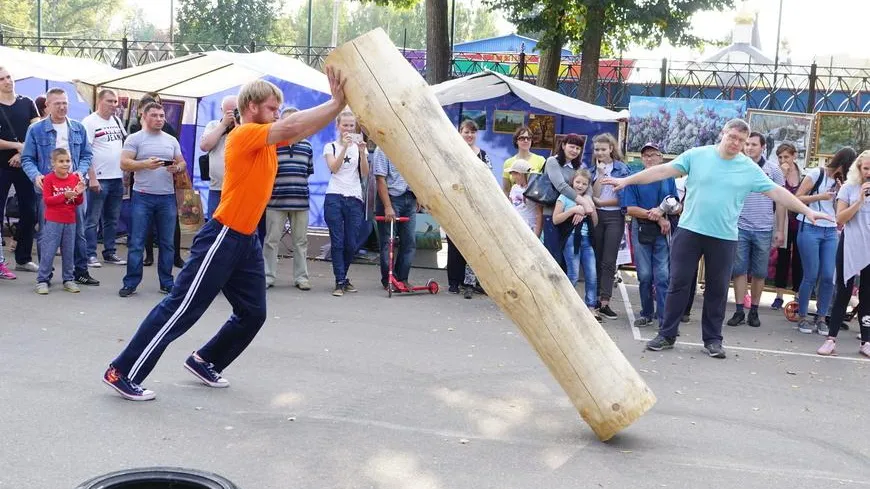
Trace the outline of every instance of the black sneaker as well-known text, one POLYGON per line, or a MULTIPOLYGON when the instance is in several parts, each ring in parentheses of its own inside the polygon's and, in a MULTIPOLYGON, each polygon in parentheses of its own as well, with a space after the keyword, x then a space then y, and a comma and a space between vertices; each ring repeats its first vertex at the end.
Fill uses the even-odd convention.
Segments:
POLYGON ((463 289, 463 294, 465 299, 472 299, 473 297, 473 288, 469 286, 464 286, 463 289))
POLYGON ((722 359, 726 358, 726 354, 724 349, 721 344, 722 343, 714 342, 705 345, 704 350, 710 357, 722 359))
POLYGON ((608 319, 617 319, 618 315, 610 308, 609 304, 604 306, 599 309, 600 314, 608 319))
POLYGON ((198 361, 192 353, 184 363, 185 368, 195 376, 203 383, 208 386, 216 388, 224 388, 229 387, 229 382, 220 375, 214 368, 213 364, 203 361, 198 361))
POLYGON ((84 272, 75 278, 76 282, 81 285, 94 286, 99 286, 100 282, 92 277, 90 276, 88 272, 84 272))
POLYGON ((758 316, 758 312, 753 310, 750 310, 749 315, 748 313, 747 324, 751 327, 760 327, 761 324, 758 316))
POLYGON ((736 311, 732 317, 732 318, 727 321, 727 325, 732 326, 737 326, 745 323, 745 313, 742 311, 736 311))
POLYGON ((174 259, 174 267, 179 268, 183 268, 185 263, 185 262, 180 256, 176 256, 174 259))
POLYGON ((359 292, 357 291, 359 290, 355 288, 349 281, 350 280, 346 280, 343 286, 343 288, 344 292, 353 293, 359 292))
POLYGON ((167 295, 171 293, 173 286, 171 285, 167 286, 160 286, 159 291, 160 289, 160 293, 167 295))
POLYGON ((459 286, 455 285, 451 285, 448 289, 448 292, 452 294, 458 294, 460 293, 460 289, 459 286))
POLYGON ((131 288, 124 287, 119 290, 119 296, 123 298, 129 297, 135 293, 135 289, 131 288))
POLYGON ((127 261, 121 258, 116 254, 111 254, 103 257, 103 262, 107 264, 118 265, 126 265, 127 261))
POLYGON ((133 401, 144 401, 153 400, 156 396, 155 392, 144 389, 121 373, 111 365, 104 374, 103 378, 103 382, 114 390, 124 398, 133 401))
POLYGON ((655 338, 649 341, 646 345, 646 349, 653 351, 660 351, 668 349, 673 349, 676 339, 677 338, 666 338, 659 333, 655 338))
POLYGON ((145 267, 152 266, 154 262, 154 260, 153 255, 149 255, 151 256, 146 256, 143 261, 143 266, 147 266, 145 267))

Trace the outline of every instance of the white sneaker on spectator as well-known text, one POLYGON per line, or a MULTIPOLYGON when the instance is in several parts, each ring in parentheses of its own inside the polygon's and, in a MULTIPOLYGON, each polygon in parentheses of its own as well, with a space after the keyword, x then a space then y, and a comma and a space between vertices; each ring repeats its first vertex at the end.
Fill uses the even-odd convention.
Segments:
POLYGON ((99 268, 103 267, 101 262, 100 262, 96 256, 93 256, 88 258, 88 267, 99 268))
POLYGON ((31 261, 23 264, 16 264, 15 271, 23 271, 35 273, 38 272, 39 268, 37 264, 31 261))

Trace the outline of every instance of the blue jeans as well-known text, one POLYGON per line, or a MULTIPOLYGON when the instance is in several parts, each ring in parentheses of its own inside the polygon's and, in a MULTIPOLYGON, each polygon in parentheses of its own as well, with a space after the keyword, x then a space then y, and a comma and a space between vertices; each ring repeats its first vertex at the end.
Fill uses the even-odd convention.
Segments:
MULTIPOLYGON (((77 277, 88 273, 87 260, 87 242, 85 238, 86 207, 88 203, 86 195, 84 202, 76 207, 76 215, 74 247, 74 275, 77 277)), ((38 227, 35 235, 37 246, 37 254, 41 260, 42 254, 41 250, 42 234, 42 228, 45 223, 45 206, 42 193, 38 191, 37 196, 37 219, 38 227)))
MULTIPOLYGON (((397 280, 404 282, 408 280, 416 249, 416 224, 417 200, 413 193, 407 191, 401 195, 389 198, 397 217, 408 217, 410 221, 402 223, 396 222, 394 224, 398 240, 398 249, 394 249, 394 275, 397 280)), ((381 280, 382 284, 386 285, 388 280, 389 238, 390 222, 377 222, 380 251, 380 258, 381 280)), ((383 204, 378 199, 376 211, 376 215, 383 216, 384 212, 383 204)))
POLYGON ((559 230, 552 220, 552 215, 543 215, 543 222, 542 230, 543 238, 543 243, 546 248, 559 265, 562 270, 567 272, 566 265, 561 244, 559 230))
POLYGON ((803 268, 803 277, 799 291, 799 316, 803 317, 807 315, 809 301, 815 286, 819 282, 819 288, 817 296, 817 312, 823 316, 827 315, 831 302, 834 289, 834 278, 838 238, 836 228, 816 226, 809 223, 803 223, 798 231, 797 242, 803 268))
POLYGON ((579 273, 581 266, 583 270, 585 295, 584 300, 585 304, 590 307, 595 307, 597 300, 597 273, 595 255, 590 236, 581 236, 580 246, 579 250, 575 248, 575 233, 580 231, 575 230, 571 232, 568 237, 563 249, 563 254, 566 267, 566 273, 570 282, 575 288, 579 278, 579 273))
POLYGON ((60 246, 62 259, 62 282, 73 281, 75 277, 74 272, 74 253, 76 225, 46 221, 42 224, 39 265, 37 277, 37 283, 49 283, 52 274, 55 252, 60 246))
POLYGON ((176 198, 174 194, 164 195, 155 195, 132 191, 131 225, 128 250, 127 272, 123 280, 123 287, 135 290, 142 280, 143 268, 143 255, 147 231, 156 223, 159 250, 158 265, 158 275, 160 287, 170 287, 173 283, 172 270, 175 250, 173 241, 177 214, 176 198))
POLYGON ((331 257, 336 286, 344 285, 347 281, 347 272, 357 250, 358 231, 363 219, 364 209, 363 202, 357 198, 344 196, 337 194, 326 194, 324 202, 324 217, 329 230, 331 247, 331 257))
POLYGON ((768 266, 770 259, 770 254, 772 239, 772 231, 751 231, 738 228, 738 237, 737 246, 734 263, 732 271, 732 277, 742 276, 748 274, 753 278, 766 278, 768 274, 768 266))
POLYGON ((116 251, 115 241, 116 237, 116 228, 119 219, 124 190, 122 179, 99 179, 100 191, 88 190, 87 197, 85 236, 87 244, 86 251, 87 257, 97 257, 97 233, 100 222, 102 219, 103 257, 114 255, 116 251))
POLYGON ((657 318, 661 324, 663 318, 665 301, 669 285, 669 245, 665 236, 658 236, 653 244, 641 244, 638 239, 639 235, 637 221, 633 219, 631 236, 634 253, 634 260, 638 277, 641 302, 641 316, 650 319, 657 318), (655 304, 653 300, 653 291, 655 295, 655 304))
POLYGON ((206 218, 211 220, 220 202, 221 198, 222 192, 218 190, 213 190, 209 189, 208 193, 207 204, 208 205, 206 218))

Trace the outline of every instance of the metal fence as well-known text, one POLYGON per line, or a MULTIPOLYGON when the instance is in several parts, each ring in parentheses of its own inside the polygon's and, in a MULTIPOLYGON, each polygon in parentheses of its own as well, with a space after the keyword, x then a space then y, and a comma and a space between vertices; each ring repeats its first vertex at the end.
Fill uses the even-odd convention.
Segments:
MULTIPOLYGON (((780 65, 720 62, 707 63, 661 60, 615 59, 602 61, 599 71, 596 103, 612 109, 627 108, 631 95, 738 100, 745 100, 749 108, 811 113, 819 111, 847 111, 870 112, 870 69, 812 65, 780 65)), ((332 47, 317 47, 259 44, 202 44, 198 43, 138 41, 123 39, 108 40, 3 36, 0 32, 0 45, 67 56, 92 58, 119 68, 126 68, 211 50, 221 50, 246 53, 267 50, 299 59, 316 68, 321 68, 332 47)), ((461 77, 487 69, 528 81, 535 82, 538 66, 537 56, 524 54, 454 53, 451 70, 452 77, 461 77)), ((558 79, 558 91, 569 96, 576 96, 580 70, 580 57, 564 57, 558 79)), ((405 51, 405 57, 421 72, 425 71, 425 54, 420 51, 405 51)))

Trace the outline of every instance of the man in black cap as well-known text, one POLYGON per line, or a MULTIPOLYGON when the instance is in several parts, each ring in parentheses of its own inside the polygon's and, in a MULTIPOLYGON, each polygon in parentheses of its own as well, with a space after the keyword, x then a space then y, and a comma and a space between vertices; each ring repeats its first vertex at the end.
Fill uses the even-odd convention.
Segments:
MULTIPOLYGON (((632 217, 631 230, 631 239, 638 279, 642 307, 640 315, 634 322, 635 327, 643 327, 651 325, 656 318, 661 323, 665 300, 669 283, 669 247, 668 236, 671 230, 671 223, 667 215, 675 210, 663 204, 670 198, 675 200, 677 192, 674 178, 667 178, 658 182, 639 185, 630 185, 626 187, 623 196, 627 214, 632 217)), ((660 165, 663 160, 659 147, 653 143, 646 143, 641 150, 642 163, 645 169, 660 165)))

